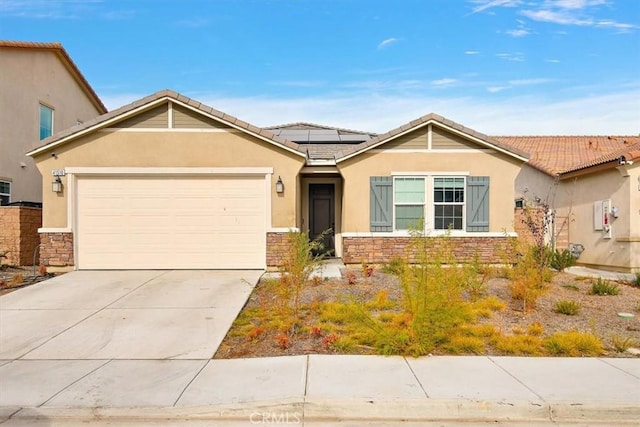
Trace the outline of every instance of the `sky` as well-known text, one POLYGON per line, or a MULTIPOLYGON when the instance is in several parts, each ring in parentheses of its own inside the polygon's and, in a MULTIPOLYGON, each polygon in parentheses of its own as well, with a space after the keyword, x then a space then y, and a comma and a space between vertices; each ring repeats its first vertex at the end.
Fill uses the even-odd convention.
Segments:
POLYGON ((110 110, 163 89, 171 89, 256 125, 267 126, 302 121, 372 132, 384 132, 432 112, 489 135, 640 134, 640 0, 157 0, 0 0, 0 39, 45 42, 60 41, 106 105, 110 110))

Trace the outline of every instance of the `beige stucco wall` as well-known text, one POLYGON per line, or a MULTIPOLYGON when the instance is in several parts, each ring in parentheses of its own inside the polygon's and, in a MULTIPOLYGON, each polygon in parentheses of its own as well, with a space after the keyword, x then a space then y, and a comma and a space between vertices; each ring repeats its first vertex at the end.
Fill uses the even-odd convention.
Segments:
POLYGON ((423 172, 429 175, 452 172, 468 172, 470 176, 490 176, 490 232, 513 231, 514 180, 521 166, 522 162, 500 153, 484 151, 454 152, 420 152, 406 153, 396 152, 383 152, 366 153, 339 163, 338 166, 344 178, 343 195, 343 232, 370 232, 370 176, 388 176, 395 172, 423 172))
POLYGON ((0 48, 0 140, 0 179, 7 179, 11 181, 11 201, 42 201, 41 176, 32 159, 24 154, 39 144, 39 104, 42 103, 54 109, 54 133, 76 125, 78 120, 85 121, 100 114, 54 52, 31 49, 0 48), (21 168, 21 162, 27 166, 21 168))
MULTIPOLYGON (((73 167, 273 167, 271 191, 272 209, 272 227, 295 227, 298 221, 296 199, 299 188, 296 177, 304 163, 304 158, 258 139, 239 132, 162 132, 149 130, 142 132, 121 132, 100 131, 54 149, 58 158, 53 158, 49 152, 38 155, 36 161, 41 172, 46 176, 51 176, 51 171, 73 167), (284 194, 280 195, 275 192, 275 183, 280 175, 286 188, 284 194)), ((67 198, 68 192, 66 177, 62 177, 66 190, 61 194, 52 193, 49 179, 43 179, 44 197, 43 228, 57 228, 72 227, 67 222, 67 198)))
POLYGON ((570 242, 583 244, 585 249, 579 259, 579 263, 617 270, 631 270, 640 271, 640 180, 640 167, 635 164, 627 168, 628 177, 615 168, 556 182, 550 177, 527 166, 522 170, 516 181, 516 192, 524 192, 525 187, 527 198, 532 199, 537 196, 544 200, 562 216, 570 215, 569 232, 570 242), (618 218, 612 220, 612 238, 606 239, 604 231, 594 230, 594 202, 611 198, 612 206, 618 207, 618 218))

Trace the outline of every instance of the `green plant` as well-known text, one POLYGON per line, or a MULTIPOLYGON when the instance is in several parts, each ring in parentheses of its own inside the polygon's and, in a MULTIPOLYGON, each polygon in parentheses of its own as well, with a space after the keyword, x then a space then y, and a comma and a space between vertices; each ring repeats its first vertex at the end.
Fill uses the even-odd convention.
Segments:
POLYGON ((613 348, 616 352, 621 353, 625 352, 628 348, 633 347, 637 345, 636 341, 631 337, 626 336, 614 335, 611 339, 611 343, 613 348))
POLYGON ((569 356, 573 357, 580 356, 597 356, 603 353, 603 347, 601 342, 595 335, 588 333, 584 333, 576 331, 570 331, 566 332, 560 332, 552 335, 544 341, 544 346, 550 355, 561 356, 569 356))
POLYGON ((617 295, 620 293, 620 289, 618 285, 601 278, 598 278, 592 285, 590 292, 591 295, 608 296, 617 295))
POLYGON ((558 271, 562 271, 569 267, 575 265, 576 259, 570 251, 566 249, 560 251, 556 249, 550 256, 550 266, 558 271))
POLYGON ((470 336, 453 336, 448 343, 443 346, 445 350, 450 353, 457 354, 463 353, 470 354, 480 354, 484 352, 485 346, 484 341, 478 337, 470 336))
POLYGON ((542 325, 538 322, 533 322, 527 329, 527 334, 532 335, 530 336, 535 336, 539 337, 540 336, 544 333, 544 329, 542 325))
POLYGON ((512 355, 539 355, 543 353, 543 341, 540 337, 527 334, 520 334, 516 335, 500 335, 491 342, 497 350, 505 354, 512 355))
POLYGON ((634 275, 634 278, 631 280, 630 285, 636 287, 640 287, 640 272, 636 272, 634 275))
POLYGON ((580 291, 580 288, 578 286, 571 284, 567 284, 565 285, 561 285, 562 288, 568 289, 574 291, 580 291))
POLYGON ((291 231, 287 233, 286 242, 286 250, 282 260, 282 264, 280 268, 280 277, 274 284, 274 294, 278 300, 277 305, 281 313, 296 318, 299 316, 300 301, 300 296, 303 286, 309 279, 311 274, 320 263, 323 257, 323 240, 330 230, 326 230, 313 240, 309 240, 309 237, 307 233, 291 231), (313 255, 317 253, 322 255, 313 255))
POLYGON ((406 262, 404 258, 397 257, 393 257, 388 264, 383 265, 383 270, 385 273, 392 274, 399 276, 404 270, 406 266, 406 262))
POLYGON ((564 301, 559 301, 555 303, 554 307, 554 311, 561 314, 568 315, 574 315, 578 314, 581 308, 580 304, 574 301, 562 300, 564 301))

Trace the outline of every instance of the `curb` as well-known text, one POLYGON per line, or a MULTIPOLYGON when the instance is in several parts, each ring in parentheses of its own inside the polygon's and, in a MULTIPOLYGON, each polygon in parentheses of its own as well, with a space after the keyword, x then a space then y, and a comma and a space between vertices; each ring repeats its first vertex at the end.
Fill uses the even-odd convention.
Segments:
POLYGON ((193 407, 78 407, 0 408, 0 421, 9 420, 34 423, 38 421, 61 422, 74 422, 147 423, 160 424, 168 422, 184 423, 211 422, 244 422, 257 425, 299 424, 309 422, 358 422, 362 423, 403 421, 410 422, 428 422, 441 421, 445 422, 510 423, 608 423, 612 425, 636 425, 640 417, 640 406, 634 403, 573 403, 569 402, 547 403, 537 402, 479 401, 459 399, 396 400, 330 399, 283 399, 285 400, 213 405, 193 407))

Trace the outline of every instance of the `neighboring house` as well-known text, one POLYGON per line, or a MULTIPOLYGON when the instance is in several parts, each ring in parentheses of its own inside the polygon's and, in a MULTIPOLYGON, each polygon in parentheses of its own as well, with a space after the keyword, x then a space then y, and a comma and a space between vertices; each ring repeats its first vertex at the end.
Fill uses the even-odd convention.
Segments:
MULTIPOLYGON (((70 127, 106 112, 107 110, 60 43, 38 43, 0 40, 0 205, 21 201, 38 203, 42 202, 43 178, 26 152, 38 146, 40 141, 54 133, 70 127)), ((45 177, 44 184, 48 189, 51 185, 51 176, 49 170, 49 176, 45 177)))
POLYGON ((578 260, 580 264, 626 272, 640 272, 640 136, 545 136, 523 137, 494 137, 506 145, 528 153, 530 162, 522 168, 515 181, 516 195, 536 204, 547 204, 554 215, 551 233, 559 250, 577 244, 583 250, 578 260))
POLYGON ((41 262, 48 266, 87 269, 207 268, 262 268, 278 265, 285 249, 287 230, 302 229, 315 235, 329 227, 334 231, 326 244, 347 263, 381 263, 409 253, 410 229, 422 221, 429 236, 450 234, 452 247, 459 257, 497 263, 514 233, 514 183, 526 159, 524 152, 432 113, 382 135, 304 124, 285 125, 268 129, 256 127, 172 91, 162 91, 45 139, 42 146, 30 152, 42 174, 44 185, 49 186, 52 171, 62 171, 61 187, 44 192, 41 262))

